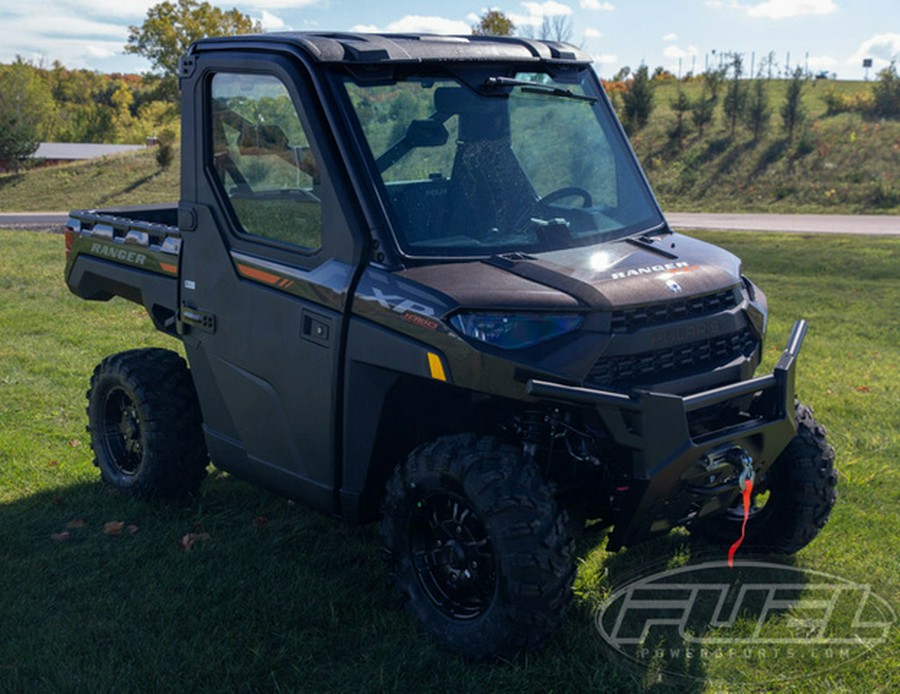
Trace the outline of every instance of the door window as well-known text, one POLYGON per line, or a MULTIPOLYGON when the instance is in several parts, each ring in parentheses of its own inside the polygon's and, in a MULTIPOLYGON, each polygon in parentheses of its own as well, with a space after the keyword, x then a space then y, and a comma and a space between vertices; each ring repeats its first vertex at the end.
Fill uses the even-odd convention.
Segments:
POLYGON ((309 249, 319 248, 322 243, 322 215, 319 191, 318 163, 288 90, 276 76, 259 74, 220 73, 213 76, 210 93, 211 101, 212 165, 219 183, 228 200, 241 231, 251 236, 309 249))

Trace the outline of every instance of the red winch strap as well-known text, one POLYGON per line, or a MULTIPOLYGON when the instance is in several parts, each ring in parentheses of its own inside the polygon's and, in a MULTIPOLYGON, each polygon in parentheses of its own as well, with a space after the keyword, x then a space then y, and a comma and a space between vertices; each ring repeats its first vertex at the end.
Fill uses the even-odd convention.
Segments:
POLYGON ((749 514, 753 484, 753 479, 747 479, 742 489, 743 507, 743 519, 740 536, 737 540, 730 548, 728 552, 728 564, 729 568, 733 568, 733 561, 734 555, 744 540, 747 522, 749 514))

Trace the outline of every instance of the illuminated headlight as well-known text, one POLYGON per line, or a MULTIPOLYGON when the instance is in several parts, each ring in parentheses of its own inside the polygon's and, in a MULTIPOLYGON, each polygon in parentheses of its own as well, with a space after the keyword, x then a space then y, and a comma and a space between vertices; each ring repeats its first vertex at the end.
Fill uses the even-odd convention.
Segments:
POLYGON ((519 349, 528 347, 575 330, 580 326, 582 319, 581 315, 569 314, 552 315, 540 314, 504 314, 464 313, 453 316, 449 322, 463 336, 479 340, 495 347, 506 349, 519 349))

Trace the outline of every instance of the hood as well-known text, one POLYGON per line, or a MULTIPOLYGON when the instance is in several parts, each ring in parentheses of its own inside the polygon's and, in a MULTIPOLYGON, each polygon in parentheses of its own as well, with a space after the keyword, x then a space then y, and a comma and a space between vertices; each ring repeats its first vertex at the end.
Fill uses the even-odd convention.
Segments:
POLYGON ((741 265, 736 256, 716 246, 679 234, 670 234, 657 237, 623 239, 592 246, 562 250, 530 256, 516 255, 494 257, 486 260, 423 266, 401 271, 398 275, 441 292, 466 309, 531 310, 591 308, 597 310, 619 309, 633 305, 643 305, 710 293, 730 287, 740 282, 741 265))

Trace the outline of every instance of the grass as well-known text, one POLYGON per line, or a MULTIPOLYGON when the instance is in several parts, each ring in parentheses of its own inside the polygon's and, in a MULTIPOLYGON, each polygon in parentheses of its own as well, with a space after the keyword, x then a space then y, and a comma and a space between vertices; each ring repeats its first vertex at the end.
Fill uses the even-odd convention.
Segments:
POLYGON ((766 129, 755 142, 748 127, 739 123, 735 135, 731 134, 720 104, 716 108, 714 122, 704 130, 702 138, 693 127, 680 142, 667 136, 676 121, 671 105, 681 87, 693 102, 701 96, 702 83, 663 82, 655 91, 655 108, 647 126, 632 136, 632 143, 664 209, 675 211, 806 213, 900 213, 900 182, 897 178, 896 160, 900 149, 900 120, 871 121, 854 112, 828 117, 825 95, 829 90, 849 96, 871 90, 871 82, 806 82, 803 88, 802 103, 807 119, 790 140, 784 131, 779 111, 783 103, 787 80, 773 80, 765 84, 771 112, 766 129))
POLYGON ((155 158, 155 151, 145 150, 109 156, 94 160, 37 168, 18 174, 0 174, 0 212, 35 211, 63 211, 119 205, 138 205, 152 203, 178 201, 180 180, 177 148, 174 164, 166 170, 161 170, 155 158))
MULTIPOLYGON (((895 626, 890 641, 862 659, 836 663, 803 653, 791 658, 698 658, 689 670, 703 681, 685 680, 656 669, 639 670, 605 652, 591 617, 617 577, 663 564, 676 565, 712 549, 680 532, 613 556, 592 543, 581 544, 576 603, 568 623, 544 651, 501 665, 471 664, 435 649, 397 609, 386 587, 374 528, 346 526, 215 471, 196 500, 162 505, 129 502, 100 485, 84 431, 84 393, 93 366, 108 353, 139 346, 177 346, 154 330, 140 307, 119 300, 97 305, 71 297, 62 283, 63 241, 60 236, 0 231, 0 472, 0 691, 492 691, 726 691, 751 680, 758 691, 896 691, 900 685, 900 638, 895 626), (178 549, 180 538, 191 532, 210 535, 189 552, 178 549), (114 520, 137 527, 136 533, 104 534, 104 525, 114 520), (800 678, 766 687, 766 679, 789 675, 800 678), (66 542, 51 538, 68 531, 66 542)), ((808 317, 812 326, 800 361, 799 390, 828 428, 840 465, 839 501, 824 532, 795 558, 795 565, 865 583, 894 606, 900 605, 897 568, 900 528, 897 461, 900 457, 900 328, 898 324, 900 240, 710 232, 702 235, 741 254, 746 270, 768 293, 772 315, 766 356, 767 368, 774 363, 795 317, 808 317)))

